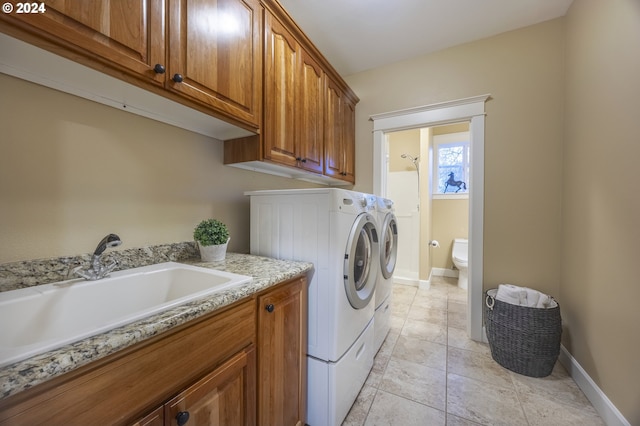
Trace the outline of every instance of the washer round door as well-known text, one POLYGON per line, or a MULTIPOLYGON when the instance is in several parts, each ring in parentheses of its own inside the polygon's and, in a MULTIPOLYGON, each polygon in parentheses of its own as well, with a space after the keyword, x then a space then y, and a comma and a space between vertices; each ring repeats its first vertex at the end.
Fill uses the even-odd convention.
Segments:
POLYGON ((374 294, 378 270, 379 248, 378 234, 373 217, 367 213, 362 213, 356 218, 348 239, 344 263, 344 284, 347 297, 352 307, 356 309, 361 309, 367 306, 374 294))
POLYGON ((385 279, 391 278, 395 269, 397 260, 398 236, 396 216, 390 213, 385 216, 383 225, 381 229, 380 265, 382 273, 385 279))

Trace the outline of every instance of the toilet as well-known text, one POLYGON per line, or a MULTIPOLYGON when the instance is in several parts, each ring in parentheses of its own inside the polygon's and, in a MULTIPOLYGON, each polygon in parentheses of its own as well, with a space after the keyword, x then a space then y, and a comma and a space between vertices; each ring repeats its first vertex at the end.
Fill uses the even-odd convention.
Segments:
POLYGON ((452 254, 452 259, 455 266, 459 271, 458 282, 458 287, 462 289, 467 289, 468 285, 468 239, 461 239, 456 238, 453 243, 452 254))

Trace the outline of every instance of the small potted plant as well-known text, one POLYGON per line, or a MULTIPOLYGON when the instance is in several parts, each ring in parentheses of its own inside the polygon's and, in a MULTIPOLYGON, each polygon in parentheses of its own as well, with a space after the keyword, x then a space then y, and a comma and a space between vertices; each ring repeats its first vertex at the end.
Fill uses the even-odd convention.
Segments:
POLYGON ((207 219, 199 223, 194 230, 193 236, 198 245, 202 261, 208 261, 206 262, 225 260, 227 245, 230 239, 228 229, 224 223, 216 219, 207 219))

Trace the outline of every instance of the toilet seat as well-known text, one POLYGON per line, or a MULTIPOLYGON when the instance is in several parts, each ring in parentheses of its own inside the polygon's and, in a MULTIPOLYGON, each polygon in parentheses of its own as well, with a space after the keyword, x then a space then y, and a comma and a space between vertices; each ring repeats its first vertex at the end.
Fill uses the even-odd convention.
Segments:
POLYGON ((458 265, 463 267, 467 267, 468 266, 468 262, 467 260, 463 260, 456 256, 453 256, 453 261, 458 265))

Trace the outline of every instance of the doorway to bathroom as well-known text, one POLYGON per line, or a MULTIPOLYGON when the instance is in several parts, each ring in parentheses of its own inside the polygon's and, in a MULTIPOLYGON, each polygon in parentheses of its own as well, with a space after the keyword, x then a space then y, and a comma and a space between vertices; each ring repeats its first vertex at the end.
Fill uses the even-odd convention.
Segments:
POLYGON ((454 265, 452 255, 454 239, 468 240, 470 167, 469 121, 431 127, 394 131, 386 134, 387 172, 385 197, 394 200, 399 230, 398 257, 394 279, 399 283, 424 287, 429 285, 432 276, 458 277, 458 265, 454 265))
POLYGON ((468 298, 467 333, 472 340, 483 340, 482 313, 482 266, 484 191, 484 145, 485 103, 489 94, 470 98, 371 116, 373 123, 374 162, 373 173, 373 188, 376 195, 388 196, 389 183, 395 186, 394 180, 400 179, 404 185, 403 194, 415 194, 416 203, 404 195, 399 196, 399 207, 408 211, 404 221, 396 214, 399 220, 399 239, 403 237, 402 229, 403 221, 411 234, 406 251, 410 253, 405 272, 404 265, 399 264, 397 268, 399 278, 414 280, 417 271, 417 283, 427 285, 431 268, 431 257, 432 226, 434 182, 437 178, 427 165, 433 164, 434 149, 433 140, 434 127, 468 125, 469 143, 468 153, 469 159, 468 175, 469 184, 466 197, 468 204, 468 217, 467 221, 469 246, 468 273, 468 298), (419 132, 420 153, 402 152, 398 153, 388 140, 403 131, 419 132), (398 156, 406 163, 405 176, 388 173, 391 155, 398 156), (420 261, 426 257, 428 262, 420 261))

